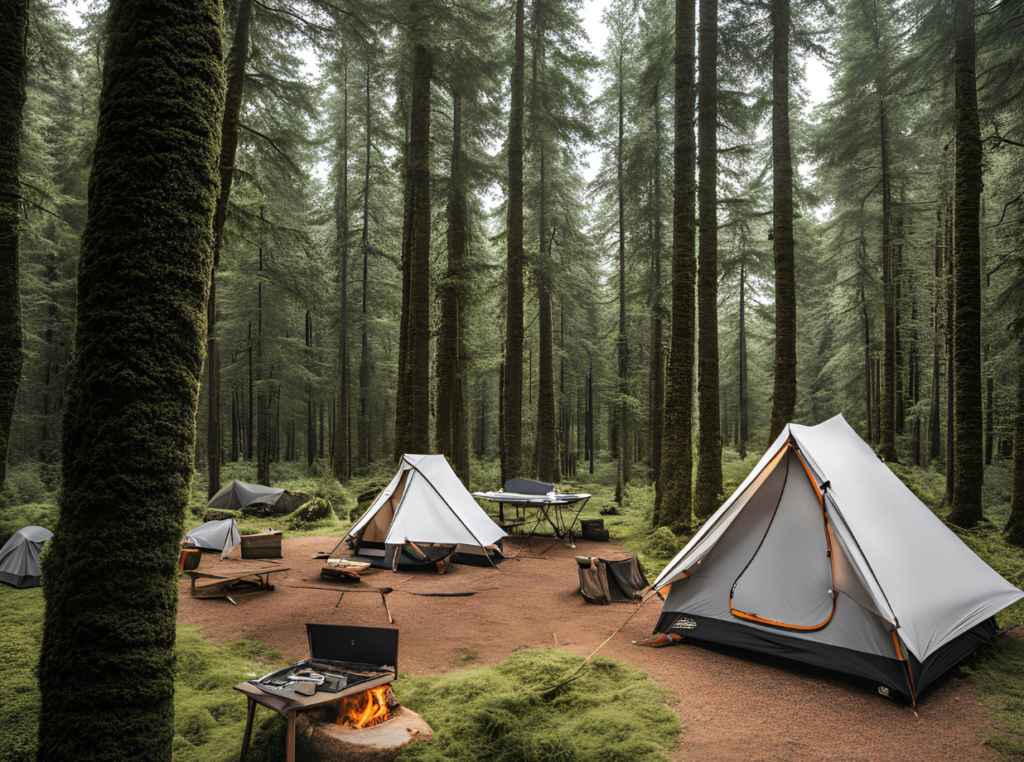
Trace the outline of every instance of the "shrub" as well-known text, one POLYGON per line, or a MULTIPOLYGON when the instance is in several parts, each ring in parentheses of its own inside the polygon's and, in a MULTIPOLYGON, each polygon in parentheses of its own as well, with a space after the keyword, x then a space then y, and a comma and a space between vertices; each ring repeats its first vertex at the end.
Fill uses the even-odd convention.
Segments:
POLYGON ((335 519, 335 515, 330 501, 324 498, 317 497, 309 501, 284 519, 288 526, 295 529, 302 529, 321 522, 335 519))
POLYGON ((239 515, 238 512, 225 509, 210 508, 206 510, 203 516, 203 521, 206 522, 230 519, 237 519, 239 515))
POLYGON ((677 549, 677 540, 675 534, 668 528, 663 526, 657 528, 647 539, 644 545, 645 552, 653 556, 671 556, 675 554, 677 549))

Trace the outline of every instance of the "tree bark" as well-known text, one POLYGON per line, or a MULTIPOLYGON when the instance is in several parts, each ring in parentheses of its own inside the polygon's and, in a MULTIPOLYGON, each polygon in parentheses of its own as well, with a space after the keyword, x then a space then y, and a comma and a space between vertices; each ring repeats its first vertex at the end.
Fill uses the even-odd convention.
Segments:
POLYGON ((467 362, 466 354, 464 309, 467 290, 468 216, 461 168, 462 150, 462 128, 461 95, 453 93, 453 132, 447 241, 448 248, 447 275, 441 290, 441 311, 436 353, 436 383, 435 450, 449 457, 460 480, 469 487, 469 459, 468 410, 466 406, 467 362))
POLYGON ((511 83, 511 99, 507 153, 509 169, 507 215, 506 310, 505 347, 503 366, 501 447, 502 457, 502 481, 522 475, 522 449, 521 434, 522 412, 523 316, 523 141, 525 72, 524 0, 515 0, 514 62, 511 83))
MULTIPOLYGON (((1004 530, 1008 543, 1019 546, 1024 546, 1024 367, 1020 367, 1017 374, 1017 406, 1014 421, 1011 504, 1010 515, 1004 530)), ((1018 342, 1018 352, 1024 351, 1024 347, 1018 342)))
POLYGON ((653 241, 652 266, 653 278, 652 287, 650 395, 651 453, 652 479, 656 485, 660 480, 662 448, 665 381, 665 365, 663 341, 663 321, 662 276, 661 271, 663 242, 661 196, 661 179, 662 169, 661 160, 662 146, 660 104, 660 82, 655 85, 653 98, 655 143, 653 165, 653 241))
POLYGON ((220 186, 214 218, 214 255, 210 278, 210 293, 207 306, 208 423, 207 427, 208 497, 212 497, 221 487, 220 467, 222 453, 220 415, 220 357, 217 333, 216 296, 216 271, 219 264, 236 160, 240 114, 243 98, 253 0, 240 0, 232 45, 225 62, 227 81, 225 105, 221 129, 220 164, 220 186))
POLYGON ((981 362, 981 280, 980 203, 982 188, 982 148, 977 96, 975 66, 976 62, 974 21, 975 7, 973 0, 954 0, 954 24, 955 36, 954 77, 956 113, 955 124, 954 244, 953 429, 954 443, 953 498, 949 520, 957 526, 972 527, 982 518, 982 485, 984 480, 981 362))
POLYGON ((630 478, 629 413, 628 399, 629 393, 628 377, 629 367, 629 356, 626 296, 626 252, 624 170, 624 125, 625 121, 624 86, 624 52, 620 41, 616 71, 618 91, 617 103, 618 117, 618 129, 616 145, 616 189, 618 213, 618 299, 619 315, 617 345, 618 377, 618 392, 617 421, 618 463, 615 502, 621 506, 624 498, 625 487, 630 478))
POLYGON ((671 343, 666 383, 661 479, 657 486, 654 520, 656 526, 665 525, 680 533, 690 529, 692 514, 692 432, 694 325, 695 320, 694 289, 696 276, 694 191, 696 148, 692 121, 695 98, 694 78, 695 0, 675 0, 674 98, 675 112, 673 246, 672 259, 672 310, 671 343))
MULTIPOLYGON (((334 208, 335 232, 339 273, 339 310, 340 314, 338 362, 338 423, 333 432, 332 462, 334 476, 339 482, 346 483, 351 475, 348 417, 349 403, 348 308, 349 201, 348 196, 348 64, 346 55, 343 72, 341 128, 337 138, 338 163, 336 167, 334 208)), ((323 456, 322 413, 321 409, 321 438, 320 455, 323 456)))
MULTIPOLYGON (((896 343, 897 339, 895 282, 891 235, 891 181, 888 126, 888 119, 885 102, 880 90, 880 85, 876 85, 879 113, 882 204, 882 250, 884 313, 883 381, 880 414, 880 454, 884 460, 895 460, 897 362, 896 343)), ((875 44, 877 49, 879 44, 876 19, 875 44)))
POLYGON ((942 343, 940 325, 943 271, 943 237, 944 225, 942 217, 942 203, 937 204, 934 258, 933 312, 932 317, 933 339, 933 356, 930 405, 929 412, 929 458, 932 463, 941 456, 940 407, 940 387, 942 343))
POLYGON ((362 262, 359 378, 360 396, 360 411, 358 428, 359 442, 359 460, 364 466, 372 462, 369 401, 371 375, 370 368, 370 356, 368 302, 369 282, 368 276, 369 240, 369 212, 371 188, 372 114, 371 89, 372 54, 368 52, 365 64, 365 142, 362 235, 361 240, 362 262))
POLYGON ((403 454, 410 451, 408 439, 411 419, 410 372, 410 297, 413 232, 413 185, 411 167, 410 123, 404 81, 399 80, 396 99, 405 129, 403 152, 404 185, 403 190, 403 224, 401 257, 402 283, 395 405, 395 432, 393 440, 393 457, 396 462, 400 460, 403 454))
POLYGON ((773 442, 795 415, 797 378, 796 335, 796 293, 793 224, 794 215, 793 194, 793 171, 791 153, 789 114, 789 69, 791 13, 790 0, 771 0, 772 51, 773 55, 772 161, 773 171, 773 247, 775 270, 775 327, 774 388, 769 442, 773 442))
POLYGON ((700 35, 699 48, 700 92, 698 101, 699 203, 699 226, 698 318, 698 462, 695 492, 695 516, 706 519, 718 508, 722 485, 720 397, 719 389, 717 225, 717 116, 718 0, 700 0, 700 35))
POLYGON ((749 394, 746 313, 746 274, 745 263, 741 263, 740 276, 739 305, 739 408, 738 435, 738 449, 741 460, 745 460, 747 456, 747 445, 749 438, 749 425, 748 400, 749 394))
POLYGON ((14 409, 23 366, 23 329, 20 294, 19 253, 19 201, 20 195, 19 170, 26 89, 29 0, 3 0, 0 4, 0 15, 7 19, 0 28, 0 489, 4 485, 14 409))
POLYGON ((81 241, 74 348, 65 410, 60 520, 44 558, 45 621, 38 678, 41 695, 38 759, 171 759, 174 731, 174 648, 178 592, 176 563, 194 464, 197 404, 203 368, 205 318, 214 248, 213 222, 218 186, 218 154, 224 97, 220 3, 213 0, 113 0, 108 20, 100 113, 92 162, 87 222, 81 241), (130 664, 130 701, 123 680, 111 679, 111 670, 130 664), (131 547, 129 556, 110 551, 113 547, 131 547))

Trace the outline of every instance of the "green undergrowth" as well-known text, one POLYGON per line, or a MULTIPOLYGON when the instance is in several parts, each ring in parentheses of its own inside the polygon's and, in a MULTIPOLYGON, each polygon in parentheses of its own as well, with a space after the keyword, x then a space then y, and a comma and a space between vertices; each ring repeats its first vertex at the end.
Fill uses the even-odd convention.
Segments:
POLYGON ((1024 639, 1013 634, 996 640, 995 648, 981 653, 966 666, 961 668, 961 672, 974 677, 979 685, 979 694, 988 707, 996 730, 983 732, 983 737, 986 743, 1009 759, 1024 759, 1024 639))
MULTIPOLYGON (((180 626, 177 638, 177 678, 175 684, 175 733, 173 745, 173 762, 226 762, 237 760, 244 727, 246 700, 231 687, 241 682, 266 673, 282 665, 282 656, 274 649, 251 640, 239 640, 222 645, 203 639, 197 627, 180 626)), ((0 585, 0 688, 0 762, 23 762, 34 758, 40 698, 35 675, 42 632, 43 598, 41 589, 19 590, 0 585)), ((257 734, 265 735, 272 718, 268 711, 258 714, 257 734)))
POLYGON ((681 728, 674 712, 666 705, 667 694, 643 671, 611 659, 597 656, 585 669, 584 676, 545 694, 543 690, 572 674, 582 661, 582 657, 556 650, 520 650, 498 665, 468 669, 441 676, 401 678, 395 685, 396 694, 402 704, 419 713, 435 729, 434 741, 407 749, 399 758, 402 762, 474 762, 485 759, 494 762, 653 762, 667 759, 667 752, 674 744, 681 728))

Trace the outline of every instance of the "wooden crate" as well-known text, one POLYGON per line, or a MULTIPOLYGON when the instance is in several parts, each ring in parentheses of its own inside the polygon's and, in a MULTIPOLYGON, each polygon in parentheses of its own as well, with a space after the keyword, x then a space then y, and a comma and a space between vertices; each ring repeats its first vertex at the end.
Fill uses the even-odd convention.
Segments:
POLYGON ((241 536, 241 558, 246 559, 259 559, 282 558, 282 532, 274 531, 241 536))

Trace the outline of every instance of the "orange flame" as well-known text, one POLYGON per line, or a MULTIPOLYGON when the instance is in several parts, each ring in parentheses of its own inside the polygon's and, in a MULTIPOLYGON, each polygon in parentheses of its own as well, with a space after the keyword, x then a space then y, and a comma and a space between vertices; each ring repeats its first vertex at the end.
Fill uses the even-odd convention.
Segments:
POLYGON ((388 685, 369 689, 353 696, 346 697, 341 699, 338 706, 337 724, 354 729, 361 729, 374 726, 387 720, 389 716, 388 697, 388 685))

